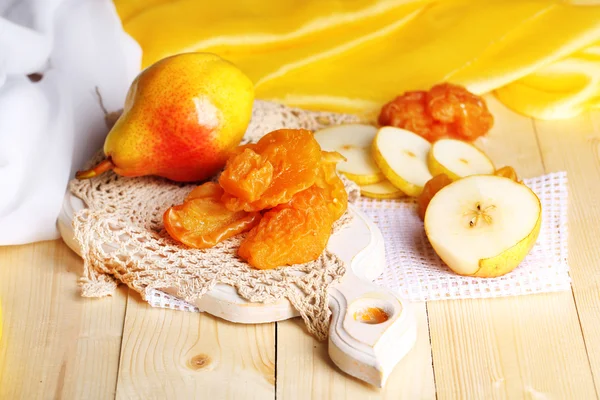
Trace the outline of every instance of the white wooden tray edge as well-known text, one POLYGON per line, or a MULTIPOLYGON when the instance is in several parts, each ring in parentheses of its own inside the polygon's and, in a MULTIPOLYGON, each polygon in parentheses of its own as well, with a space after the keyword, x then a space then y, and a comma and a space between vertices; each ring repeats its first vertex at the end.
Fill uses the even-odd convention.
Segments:
MULTIPOLYGON (((384 241, 380 231, 361 211, 350 205, 350 209, 355 217, 351 225, 331 237, 328 248, 344 260, 350 267, 340 283, 330 289, 330 307, 333 313, 329 337, 329 353, 332 360, 342 370, 377 387, 382 387, 394 367, 413 346, 416 339, 416 324, 413 316, 400 298, 390 291, 370 283, 385 269, 385 256, 384 241), (389 317, 385 322, 374 324, 365 323, 355 318, 356 312, 369 307, 381 308, 389 317)), ((265 304, 251 303, 240 297, 234 287, 218 283, 214 289, 193 303, 203 312, 237 323, 263 323, 285 320, 299 315, 288 300, 265 304)), ((75 213, 86 206, 79 198, 67 193, 58 222, 58 228, 66 244, 80 256, 80 249, 74 238, 72 223, 75 213)), ((164 292, 176 296, 176 288, 163 288, 164 292)))

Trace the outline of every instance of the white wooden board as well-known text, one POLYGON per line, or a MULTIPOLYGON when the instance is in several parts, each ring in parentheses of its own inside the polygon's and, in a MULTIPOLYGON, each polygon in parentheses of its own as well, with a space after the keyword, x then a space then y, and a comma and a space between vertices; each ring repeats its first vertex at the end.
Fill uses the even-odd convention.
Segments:
MULTIPOLYGON (((329 354, 334 363, 347 373, 378 387, 383 386, 392 369, 412 347, 416 339, 416 324, 410 312, 395 294, 370 282, 385 269, 385 252, 383 239, 380 230, 361 212, 350 204, 350 209, 354 216, 351 225, 332 236, 328 244, 328 249, 339 256, 349 266, 348 271, 341 281, 330 290, 330 307, 333 313, 329 336, 329 354), (360 315, 373 315, 373 309, 380 319, 365 318, 360 315)), ((288 300, 273 303, 251 303, 239 296, 233 287, 219 283, 216 287, 193 304, 204 312, 236 323, 262 323, 285 320, 299 315, 288 300)), ((67 193, 58 222, 58 226, 64 241, 72 249, 79 254, 79 247, 74 238, 72 224, 74 214, 86 206, 79 198, 67 193)), ((166 293, 176 295, 176 288, 161 288, 166 293)))

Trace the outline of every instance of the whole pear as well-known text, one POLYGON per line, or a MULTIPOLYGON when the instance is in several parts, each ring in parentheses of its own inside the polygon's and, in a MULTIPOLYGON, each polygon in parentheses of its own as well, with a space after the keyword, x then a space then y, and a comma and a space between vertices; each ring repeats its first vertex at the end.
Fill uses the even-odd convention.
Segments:
POLYGON ((155 175, 182 182, 205 180, 224 166, 229 151, 240 143, 250 121, 254 96, 254 86, 245 74, 232 64, 216 55, 208 53, 184 53, 162 59, 141 72, 131 84, 124 105, 123 112, 110 131, 104 143, 105 160, 90 170, 77 172, 78 179, 90 178, 111 169, 119 175, 132 177, 136 176, 155 175))

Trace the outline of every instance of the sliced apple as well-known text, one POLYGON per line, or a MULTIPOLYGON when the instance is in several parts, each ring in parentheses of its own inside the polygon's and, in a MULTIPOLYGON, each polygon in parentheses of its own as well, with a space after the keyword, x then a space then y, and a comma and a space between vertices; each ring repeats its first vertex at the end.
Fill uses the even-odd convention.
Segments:
POLYGON ((414 133, 403 129, 392 127, 382 127, 378 132, 373 143, 372 152, 375 162, 388 180, 403 192, 409 196, 418 196, 422 191, 424 186, 432 177, 427 165, 427 156, 431 147, 430 143, 420 136, 414 133))
POLYGON ((510 179, 491 175, 477 175, 460 179, 443 188, 433 197, 426 210, 424 221, 426 234, 435 251, 451 270, 461 275, 484 277, 497 277, 512 271, 527 255, 537 240, 541 224, 541 204, 535 193, 525 185, 517 183, 510 179))
POLYGON ((495 168, 490 159, 480 150, 472 144, 462 141, 454 139, 442 139, 434 142, 428 155, 428 166, 432 175, 446 174, 451 180, 456 180, 462 177, 479 174, 494 174, 495 168))
POLYGON ((371 157, 370 148, 378 129, 370 125, 358 124, 344 124, 330 127, 315 132, 314 136, 317 141, 323 150, 333 152, 338 152, 346 158, 346 161, 340 162, 337 166, 337 170, 342 173, 351 180, 360 185, 366 185, 376 183, 385 180, 383 173, 379 169, 371 157))
POLYGON ((404 197, 406 196, 402 191, 393 185, 388 181, 381 182, 367 185, 361 185, 360 188, 361 194, 364 196, 377 199, 394 199, 404 197))

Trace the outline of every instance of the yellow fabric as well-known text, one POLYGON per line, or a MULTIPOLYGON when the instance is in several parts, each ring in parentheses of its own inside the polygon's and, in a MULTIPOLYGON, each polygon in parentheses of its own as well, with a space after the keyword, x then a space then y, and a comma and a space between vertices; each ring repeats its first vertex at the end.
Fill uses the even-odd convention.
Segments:
POLYGON ((463 84, 477 94, 494 91, 500 100, 517 111, 540 118, 562 118, 574 115, 600 103, 599 86, 600 57, 596 52, 600 42, 600 5, 574 5, 558 0, 304 0, 245 0, 215 2, 206 0, 114 0, 125 29, 142 45, 144 66, 175 53, 200 50, 215 52, 237 64, 255 83, 257 97, 305 107, 354 112, 377 112, 383 103, 407 90, 426 89, 439 82, 448 81, 463 84))
POLYGON ((318 40, 310 41, 301 46, 293 46, 280 49, 276 51, 276 56, 272 56, 269 52, 265 56, 266 60, 259 59, 255 53, 230 53, 228 59, 233 62, 252 78, 259 89, 265 83, 282 78, 284 78, 293 71, 322 62, 329 62, 344 52, 355 51, 359 48, 368 46, 374 41, 385 36, 389 32, 400 28, 417 15, 423 9, 424 5, 416 2, 399 8, 394 12, 361 19, 359 23, 353 23, 352 29, 345 29, 335 33, 324 35, 318 40))
POLYGON ((521 113, 540 119, 553 119, 573 117, 588 109, 600 108, 600 42, 549 65, 525 77, 496 90, 496 94, 499 99, 513 109, 521 113))
POLYGON ((386 15, 406 3, 416 1, 404 0, 353 0, 349 1, 333 0, 279 0, 275 1, 263 0, 238 0, 234 1, 188 0, 169 1, 165 0, 152 0, 149 6, 143 9, 142 0, 114 0, 123 21, 125 30, 133 36, 143 48, 143 64, 148 65, 166 56, 181 52, 203 49, 225 54, 244 52, 264 52, 287 48, 311 40, 320 40, 323 35, 336 34, 336 29, 353 22, 355 26, 364 18, 386 15))

